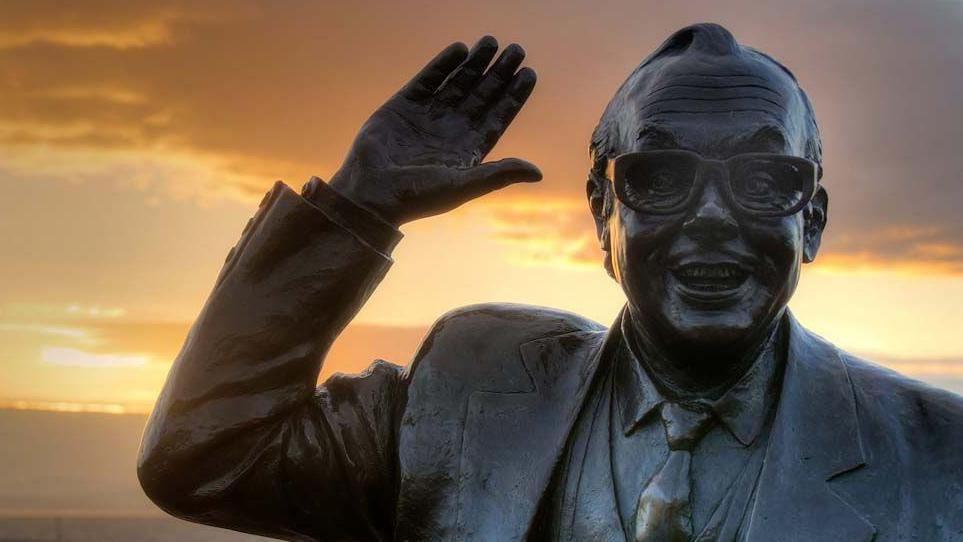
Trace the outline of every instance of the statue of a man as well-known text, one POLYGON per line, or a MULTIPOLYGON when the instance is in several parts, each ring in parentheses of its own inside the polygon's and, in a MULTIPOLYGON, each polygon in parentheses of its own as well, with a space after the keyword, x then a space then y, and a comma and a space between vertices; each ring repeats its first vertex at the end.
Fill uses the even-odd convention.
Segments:
POLYGON ((511 44, 493 61, 498 43, 486 37, 469 51, 460 43, 446 48, 368 120, 330 184, 313 178, 299 195, 280 182, 273 187, 231 254, 169 377, 144 435, 138 473, 146 493, 166 511, 189 520, 292 540, 420 540, 830 541, 962 540, 963 531, 963 399, 855 358, 805 330, 786 309, 803 264, 815 259, 827 218, 828 195, 821 183, 821 146, 812 107, 790 71, 762 52, 741 45, 720 25, 702 24, 679 30, 642 63, 615 94, 594 132, 587 194, 608 271, 626 293, 626 306, 609 329, 571 313, 524 305, 490 304, 460 308, 438 319, 407 369, 378 360, 361 376, 335 376, 315 387, 324 354, 388 270, 400 223, 443 212, 513 182, 540 180, 538 168, 520 159, 481 162, 527 99, 536 81, 520 47, 511 44))

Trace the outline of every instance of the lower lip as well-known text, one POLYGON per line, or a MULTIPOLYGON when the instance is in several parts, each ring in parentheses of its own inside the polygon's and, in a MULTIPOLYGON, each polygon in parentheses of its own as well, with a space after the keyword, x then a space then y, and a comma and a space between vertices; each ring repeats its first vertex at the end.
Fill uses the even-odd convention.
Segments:
POLYGON ((699 305, 710 306, 727 305, 740 298, 741 298, 750 280, 748 276, 742 283, 735 287, 723 290, 713 290, 695 289, 687 286, 675 276, 670 274, 671 279, 682 297, 689 301, 699 305))

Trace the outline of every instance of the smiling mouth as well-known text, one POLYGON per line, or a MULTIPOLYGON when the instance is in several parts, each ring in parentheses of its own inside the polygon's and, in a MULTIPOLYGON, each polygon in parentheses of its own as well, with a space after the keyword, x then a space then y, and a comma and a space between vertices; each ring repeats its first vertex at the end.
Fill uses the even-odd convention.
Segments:
POLYGON ((729 292, 738 288, 749 278, 749 272, 743 267, 733 263, 690 263, 674 268, 672 272, 675 278, 688 290, 708 294, 729 292))

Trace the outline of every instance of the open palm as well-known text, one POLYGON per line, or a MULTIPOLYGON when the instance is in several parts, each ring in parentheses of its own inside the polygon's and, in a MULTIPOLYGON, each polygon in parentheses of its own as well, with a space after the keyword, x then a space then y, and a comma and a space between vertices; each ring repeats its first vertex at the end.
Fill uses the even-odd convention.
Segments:
POLYGON ((456 43, 447 47, 369 118, 356 137, 345 163, 330 183, 345 195, 396 224, 445 212, 467 201, 515 182, 540 180, 541 174, 534 165, 519 159, 508 159, 487 163, 481 163, 524 104, 536 82, 535 72, 529 68, 517 69, 526 55, 520 46, 512 44, 488 67, 498 48, 497 40, 486 35, 469 52, 464 44, 456 43))

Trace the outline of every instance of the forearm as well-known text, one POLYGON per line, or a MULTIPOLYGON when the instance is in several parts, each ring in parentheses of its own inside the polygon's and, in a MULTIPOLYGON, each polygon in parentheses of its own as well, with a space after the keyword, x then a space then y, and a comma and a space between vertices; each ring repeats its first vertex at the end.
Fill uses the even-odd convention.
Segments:
POLYGON ((314 392, 324 354, 345 325, 352 319, 385 274, 391 262, 387 254, 401 235, 321 185, 309 202, 279 182, 269 193, 229 257, 204 308, 193 327, 169 375, 144 435, 139 473, 147 492, 176 494, 200 504, 206 497, 216 502, 218 495, 243 478, 256 462, 259 469, 270 468, 283 459, 287 427, 302 423, 290 417, 315 415, 314 392))

